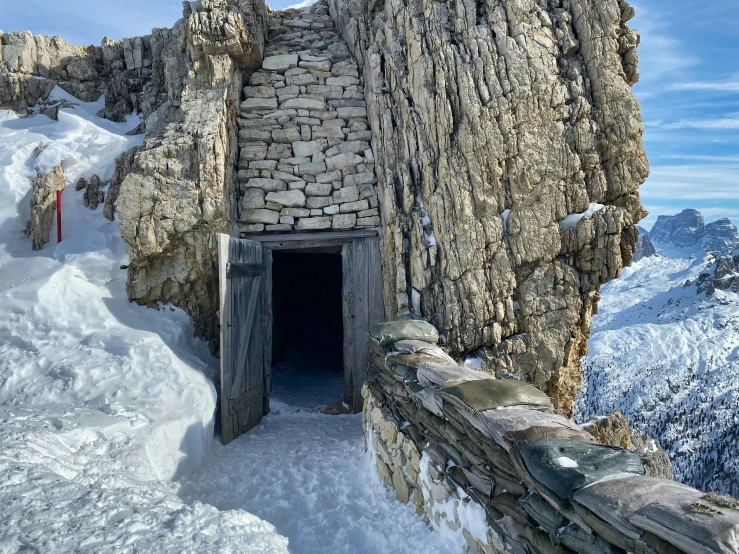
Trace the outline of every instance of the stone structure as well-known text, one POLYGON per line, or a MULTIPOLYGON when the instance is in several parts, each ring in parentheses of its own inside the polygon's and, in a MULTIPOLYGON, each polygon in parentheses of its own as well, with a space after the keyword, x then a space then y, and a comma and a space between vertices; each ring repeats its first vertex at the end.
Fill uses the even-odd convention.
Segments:
POLYGON ((547 2, 504 0, 490 4, 459 3, 428 6, 359 0, 324 0, 305 10, 271 14, 261 0, 207 0, 185 3, 184 16, 172 29, 155 29, 151 35, 89 47, 69 46, 61 40, 10 32, 1 36, 0 103, 19 109, 59 109, 43 102, 55 83, 84 100, 106 95, 104 115, 116 120, 135 108, 145 116, 146 144, 126 168, 132 171, 117 193, 107 193, 105 212, 110 217, 118 201, 123 235, 130 251, 129 296, 139 303, 173 302, 193 314, 199 336, 213 337, 217 298, 214 276, 215 233, 330 231, 379 226, 381 238, 385 311, 389 318, 413 312, 436 324, 454 356, 473 355, 485 361, 488 371, 533 382, 569 414, 580 383, 579 365, 602 284, 616 277, 631 259, 637 239, 636 223, 645 215, 636 191, 649 172, 641 143, 642 121, 630 87, 638 78, 636 48, 639 36, 627 24, 634 12, 624 0, 547 2))
POLYGON ((362 83, 356 65, 343 41, 335 31, 326 7, 320 5, 307 14, 294 10, 272 13, 266 55, 260 71, 254 73, 244 91, 239 128, 240 155, 238 176, 241 187, 239 219, 242 236, 255 232, 288 231, 348 230, 379 226, 380 222, 374 165, 362 83))

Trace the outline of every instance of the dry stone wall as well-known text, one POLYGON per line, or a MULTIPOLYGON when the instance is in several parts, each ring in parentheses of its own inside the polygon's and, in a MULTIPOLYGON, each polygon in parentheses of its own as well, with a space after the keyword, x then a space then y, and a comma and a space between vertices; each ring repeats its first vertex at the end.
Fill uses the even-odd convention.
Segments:
POLYGON ((306 11, 290 10, 271 13, 268 40, 261 69, 251 75, 248 86, 243 89, 244 99, 240 106, 239 133, 239 230, 245 238, 251 233, 301 231, 347 230, 377 227, 380 222, 373 153, 362 82, 355 62, 343 41, 337 34, 325 3, 318 3, 306 11))
POLYGON ((386 313, 396 315, 413 312, 434 322, 454 353, 482 358, 488 371, 532 382, 546 391, 565 412, 570 414, 580 381, 579 360, 583 356, 600 285, 616 277, 631 258, 637 238, 636 223, 645 215, 637 191, 649 172, 642 144, 643 123, 630 86, 638 80, 638 34, 627 26, 635 11, 624 0, 508 0, 429 2, 422 0, 329 0, 331 16, 358 62, 363 79, 378 176, 386 313))

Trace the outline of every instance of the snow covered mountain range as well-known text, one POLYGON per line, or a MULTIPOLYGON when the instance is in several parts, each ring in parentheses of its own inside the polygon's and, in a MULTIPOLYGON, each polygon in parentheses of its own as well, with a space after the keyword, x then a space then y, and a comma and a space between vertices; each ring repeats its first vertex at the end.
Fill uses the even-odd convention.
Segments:
POLYGON ((603 287, 598 317, 594 318, 588 356, 583 363, 584 381, 582 394, 578 402, 578 418, 583 421, 620 409, 631 421, 635 428, 658 439, 670 456, 677 479, 702 490, 712 490, 739 496, 739 294, 739 238, 736 227, 726 218, 706 225, 703 217, 697 210, 686 210, 675 216, 660 216, 653 229, 641 238, 635 262, 623 271, 621 278, 603 287))

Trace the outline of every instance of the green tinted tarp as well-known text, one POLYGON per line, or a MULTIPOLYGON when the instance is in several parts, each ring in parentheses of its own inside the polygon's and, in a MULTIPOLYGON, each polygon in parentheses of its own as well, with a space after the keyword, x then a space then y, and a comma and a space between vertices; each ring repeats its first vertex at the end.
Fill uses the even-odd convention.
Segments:
POLYGON ((512 447, 531 478, 553 493, 562 501, 567 502, 575 492, 592 483, 609 476, 628 473, 641 475, 645 472, 640 457, 622 448, 586 443, 565 439, 529 439, 515 443, 512 447))
POLYGON ((515 380, 494 380, 487 379, 478 381, 468 381, 460 383, 448 383, 440 388, 438 394, 446 401, 450 402, 457 408, 474 414, 502 407, 518 406, 525 405, 546 408, 552 408, 551 401, 547 395, 532 385, 515 380))
POLYGON ((438 343, 439 335, 435 327, 424 321, 408 320, 406 321, 394 321, 381 323, 373 327, 370 331, 370 336, 383 347, 400 341, 409 340, 416 340, 434 344, 438 343))
POLYGON ((451 383, 470 381, 489 380, 495 380, 495 377, 491 374, 456 364, 457 363, 423 363, 418 366, 417 373, 419 383, 425 386, 440 386, 451 383))

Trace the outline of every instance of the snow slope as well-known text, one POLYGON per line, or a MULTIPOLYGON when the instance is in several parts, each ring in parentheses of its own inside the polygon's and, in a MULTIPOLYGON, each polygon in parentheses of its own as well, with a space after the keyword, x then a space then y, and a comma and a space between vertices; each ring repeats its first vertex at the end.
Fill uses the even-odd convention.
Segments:
POLYGON ((660 255, 644 258, 623 271, 621 278, 602 287, 598 315, 594 318, 589 346, 590 353, 583 363, 584 375, 583 390, 578 402, 578 419, 586 420, 620 409, 638 430, 658 438, 670 457, 677 479, 702 490, 715 490, 739 497, 739 328, 739 296, 730 292, 717 291, 712 297, 698 291, 697 278, 700 273, 714 264, 714 257, 699 248, 682 249, 657 244, 660 255))
POLYGON ((54 96, 77 102, 76 108, 60 110, 58 123, 42 115, 24 119, 0 110, 0 553, 27 549, 45 552, 230 552, 287 552, 287 540, 276 533, 273 526, 244 511, 224 512, 200 503, 184 505, 170 479, 201 463, 210 448, 216 394, 207 374, 215 363, 201 344, 192 339, 191 321, 182 311, 166 308, 156 311, 128 304, 125 288, 126 251, 115 224, 83 206, 81 194, 68 187, 63 195, 65 239, 57 246, 54 239, 41 252, 32 252, 30 239, 22 235, 30 213, 29 198, 36 167, 46 170, 62 162, 68 184, 96 173, 105 180, 111 177, 116 155, 140 143, 141 138, 124 135, 139 122, 134 118, 121 125, 94 116, 102 103, 80 103, 57 89, 54 96), (46 145, 40 155, 35 154, 39 144, 46 145))

